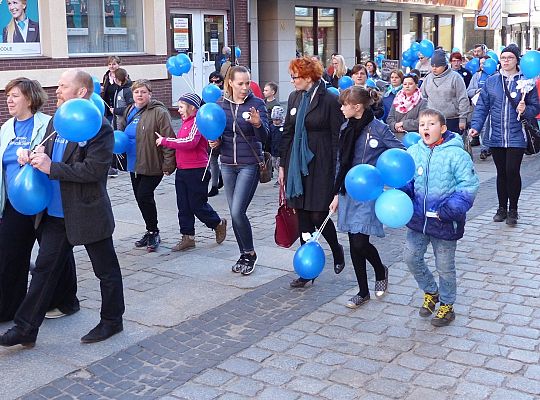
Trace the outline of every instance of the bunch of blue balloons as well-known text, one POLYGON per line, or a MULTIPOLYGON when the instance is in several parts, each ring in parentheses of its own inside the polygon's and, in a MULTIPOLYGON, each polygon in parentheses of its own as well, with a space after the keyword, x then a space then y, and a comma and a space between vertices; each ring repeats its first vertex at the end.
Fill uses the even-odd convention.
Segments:
POLYGON ((404 150, 395 148, 384 151, 378 159, 375 167, 367 164, 360 164, 350 169, 345 178, 345 188, 350 197, 359 202, 376 200, 375 205, 375 212, 378 219, 384 224, 393 228, 398 228, 406 225, 413 215, 413 208, 411 199, 402 191, 395 189, 383 191, 385 185, 396 189, 404 186, 414 177, 415 165, 413 157, 404 150))
MULTIPOLYGON (((492 50, 487 50, 486 55, 490 58, 485 60, 482 68, 484 72, 490 75, 496 72, 499 61, 498 55, 492 50)), ((465 69, 466 69, 473 74, 479 71, 480 67, 480 60, 476 57, 469 61, 465 65, 465 69)))
POLYGON ((412 42, 411 47, 402 53, 402 63, 403 67, 414 67, 418 60, 418 54, 422 54, 424 57, 429 58, 431 57, 435 48, 434 43, 427 39, 424 39, 419 42, 412 42))
POLYGON ((184 74, 189 72, 192 66, 192 63, 188 55, 184 53, 177 54, 179 55, 169 57, 166 63, 166 67, 170 74, 176 76, 180 76, 184 74))

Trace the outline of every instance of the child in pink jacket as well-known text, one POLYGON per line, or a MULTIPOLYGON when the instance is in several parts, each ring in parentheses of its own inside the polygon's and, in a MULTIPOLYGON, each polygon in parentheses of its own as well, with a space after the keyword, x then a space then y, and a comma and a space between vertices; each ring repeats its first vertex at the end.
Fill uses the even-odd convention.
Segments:
POLYGON ((205 171, 208 162, 207 141, 201 134, 197 128, 196 121, 196 114, 201 105, 202 101, 198 94, 188 93, 179 98, 178 105, 178 111, 183 122, 176 138, 159 137, 156 141, 156 145, 175 149, 177 166, 175 182, 180 230, 182 237, 178 244, 173 247, 171 251, 182 251, 195 247, 195 216, 208 227, 215 230, 216 241, 219 245, 225 240, 227 220, 222 219, 208 203, 207 188, 210 177, 209 171, 205 171))

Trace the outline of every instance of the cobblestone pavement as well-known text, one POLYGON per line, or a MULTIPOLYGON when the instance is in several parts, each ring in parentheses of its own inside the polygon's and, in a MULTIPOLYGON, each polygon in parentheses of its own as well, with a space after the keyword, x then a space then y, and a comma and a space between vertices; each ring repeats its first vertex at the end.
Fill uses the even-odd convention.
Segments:
MULTIPOLYGON (((28 380, 15 389, 0 389, 1 398, 48 399, 265 399, 532 399, 540 397, 539 306, 540 208, 540 184, 537 174, 540 158, 526 158, 523 174, 524 188, 520 203, 521 222, 514 229, 491 221, 496 204, 492 162, 476 163, 482 179, 481 189, 457 252, 458 280, 457 318, 449 327, 435 328, 417 314, 422 295, 401 259, 404 230, 388 230, 386 239, 373 239, 390 271, 389 293, 381 300, 374 299, 356 311, 343 306, 356 289, 350 259, 344 273, 336 277, 329 267, 309 289, 288 289, 293 250, 278 249, 273 243, 273 217, 275 213, 277 190, 269 184, 260 186, 250 211, 261 264, 251 277, 240 277, 230 272, 230 264, 238 255, 231 236, 221 247, 212 242, 214 233, 198 225, 198 247, 181 255, 168 251, 178 238, 172 178, 166 179, 159 187, 158 201, 164 242, 158 254, 146 254, 132 249, 132 242, 143 231, 126 176, 110 182, 110 191, 119 224, 115 238, 125 279, 127 311, 125 332, 93 347, 77 344, 82 323, 95 324, 99 305, 98 287, 83 249, 76 252, 83 311, 56 324, 47 321, 34 350, 0 349, 0 365, 7 366, 0 387, 11 388, 21 376, 28 380)), ((227 213, 222 193, 211 201, 225 217, 227 213)))

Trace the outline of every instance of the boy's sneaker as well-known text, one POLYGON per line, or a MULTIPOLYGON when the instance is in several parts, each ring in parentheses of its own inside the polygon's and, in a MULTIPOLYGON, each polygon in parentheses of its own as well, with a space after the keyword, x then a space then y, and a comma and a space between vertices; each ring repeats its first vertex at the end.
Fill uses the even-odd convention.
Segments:
POLYGON ((419 315, 422 317, 428 317, 434 313, 436 305, 439 301, 439 295, 438 293, 432 294, 428 293, 424 293, 424 301, 419 311, 419 315))
POLYGON ((495 222, 502 222, 507 218, 508 214, 506 208, 499 207, 497 210, 496 214, 494 215, 493 220, 495 222))
POLYGON ((486 160, 490 155, 491 157, 491 152, 488 150, 482 150, 480 154, 480 159, 482 160, 486 160))
POLYGON ((252 254, 247 253, 249 254, 245 254, 244 265, 240 272, 241 272, 242 275, 249 275, 254 271, 256 263, 258 258, 256 253, 252 254))
POLYGON ((247 256, 247 254, 242 254, 236 263, 231 268, 232 272, 236 273, 240 273, 245 264, 245 260, 247 256))
POLYGON ((346 307, 353 309, 355 309, 359 307, 363 304, 369 302, 370 298, 369 292, 367 295, 363 297, 358 294, 349 299, 347 303, 346 302, 346 307))
POLYGON ((148 243, 148 240, 151 234, 152 233, 148 231, 142 236, 143 237, 134 243, 134 244, 136 248, 146 247, 148 243))
POLYGON ((159 246, 160 242, 160 237, 159 232, 151 232, 148 238, 147 248, 147 252, 155 252, 159 246))
POLYGON ((108 177, 111 178, 115 178, 119 176, 118 169, 110 167, 108 171, 108 177))
POLYGON ((508 212, 506 220, 506 224, 510 226, 514 226, 517 224, 519 216, 517 210, 513 209, 510 209, 508 212))
POLYGON ((196 246, 195 241, 195 237, 192 235, 182 235, 182 237, 180 241, 173 247, 172 247, 171 251, 175 252, 189 250, 187 249, 193 248, 196 246))
POLYGON ((444 304, 442 302, 435 316, 432 318, 431 323, 433 326, 440 327, 447 325, 455 319, 455 315, 452 304, 444 304))

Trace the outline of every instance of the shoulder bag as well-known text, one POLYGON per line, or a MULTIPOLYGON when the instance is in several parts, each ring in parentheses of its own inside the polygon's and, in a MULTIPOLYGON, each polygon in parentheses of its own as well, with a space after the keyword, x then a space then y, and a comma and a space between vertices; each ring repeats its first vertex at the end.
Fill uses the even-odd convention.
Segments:
MULTIPOLYGON (((271 163, 272 159, 270 152, 263 152, 262 160, 259 163, 259 169, 260 173, 259 182, 264 183, 270 182, 272 178, 272 167, 271 163)), ((257 153, 251 144, 246 137, 243 131, 237 121, 236 115, 233 108, 232 103, 230 103, 231 112, 233 117, 233 122, 240 133, 250 148, 254 155, 257 160, 260 160, 261 156, 257 154, 257 153)))
POLYGON ((287 206, 284 185, 280 185, 279 198, 279 205, 275 219, 276 223, 275 230, 275 243, 281 247, 288 248, 292 246, 299 237, 298 218, 296 210, 287 206))

